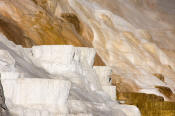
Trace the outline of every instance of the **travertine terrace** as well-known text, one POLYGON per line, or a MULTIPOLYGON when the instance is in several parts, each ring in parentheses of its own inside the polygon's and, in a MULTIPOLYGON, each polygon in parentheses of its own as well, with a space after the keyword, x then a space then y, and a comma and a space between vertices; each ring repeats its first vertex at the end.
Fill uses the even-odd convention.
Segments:
MULTIPOLYGON (((50 89, 46 90, 46 93, 40 93, 41 86, 36 83, 46 84, 44 83, 52 83, 53 80, 62 80, 63 83, 71 82, 70 89, 68 83, 66 88, 59 89, 69 92, 63 96, 69 97, 67 99, 79 100, 83 99, 83 103, 87 105, 86 110, 90 108, 85 114, 91 112, 93 116, 97 111, 100 115, 112 115, 114 106, 105 102, 105 107, 103 113, 98 111, 99 107, 96 109, 90 107, 89 101, 104 103, 104 100, 110 97, 112 100, 119 99, 116 102, 137 106, 141 112, 143 116, 170 116, 175 114, 175 38, 175 0, 0 0, 0 32, 3 36, 0 39, 4 43, 0 45, 1 50, 0 58, 4 59, 0 68, 4 72, 14 72, 9 75, 23 75, 21 76, 14 76, 18 79, 25 78, 49 79, 44 81, 36 80, 34 84, 39 88, 32 92, 40 94, 35 97, 29 95, 30 101, 39 101, 31 103, 39 104, 42 102, 49 104, 53 103, 55 96, 49 96, 48 101, 44 99, 39 99, 39 95, 44 96, 49 93, 50 89), (16 44, 9 44, 6 39, 14 42, 16 44), (88 91, 96 91, 93 95, 88 91)), ((24 81, 27 85, 21 85, 14 81, 15 88, 20 88, 18 91, 25 91, 17 86, 28 86, 30 82, 24 79, 19 81, 24 81)), ((14 97, 11 98, 19 104, 24 105, 24 101, 19 101, 14 97)), ((48 84, 48 88, 54 89, 57 85, 48 84)), ((64 105, 59 111, 63 110, 69 112, 64 105)), ((4 105, 4 97, 2 97, 2 102, 4 105)), ((23 96, 28 96, 26 92, 23 96)), ((82 107, 81 103, 76 101, 82 107)), ((54 95, 59 95, 59 92, 54 95)), ((58 106, 53 106, 57 109, 58 106)), ((66 99, 62 101, 65 103, 66 99)))
POLYGON ((140 112, 135 106, 129 105, 120 105, 116 100, 116 86, 112 86, 110 76, 112 71, 110 67, 104 66, 93 66, 94 63, 95 51, 93 48, 74 47, 70 45, 50 45, 34 46, 31 48, 23 48, 14 44, 1 35, 1 38, 4 39, 0 44, 5 45, 0 49, 1 82, 3 86, 4 94, 5 98, 5 102, 9 111, 12 116, 79 116, 97 116, 101 115, 116 116, 116 115, 123 116, 140 116, 140 112), (35 70, 35 73, 32 71, 35 70))

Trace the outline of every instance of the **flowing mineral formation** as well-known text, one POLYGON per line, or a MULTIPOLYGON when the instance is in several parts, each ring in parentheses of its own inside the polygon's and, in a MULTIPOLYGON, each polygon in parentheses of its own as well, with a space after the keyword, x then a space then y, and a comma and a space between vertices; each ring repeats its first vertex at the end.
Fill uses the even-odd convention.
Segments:
MULTIPOLYGON (((55 107, 59 113, 75 114, 75 112, 81 115, 103 115, 108 116, 119 113, 118 116, 126 115, 131 116, 140 115, 135 106, 118 105, 122 103, 136 105, 140 110, 143 116, 174 116, 175 112, 175 50, 175 1, 173 0, 0 0, 0 32, 2 33, 0 41, 0 59, 5 59, 0 62, 1 77, 4 90, 10 91, 5 96, 7 100, 7 105, 12 112, 23 115, 25 110, 37 114, 37 112, 48 111, 45 115, 56 113, 55 107), (32 81, 37 90, 33 91, 29 86, 32 81), (110 101, 116 99, 117 97, 119 104, 110 101), (60 93, 64 90, 64 100, 60 93), (25 92, 19 96, 17 91, 25 92), (6 38, 14 42, 14 44, 6 40, 6 38), (53 91, 54 95, 50 95, 49 91, 53 91), (26 100, 19 101, 23 96, 26 100), (46 90, 42 92, 40 88, 45 88, 46 90), (18 107, 15 105, 19 105, 19 110, 13 109, 18 107), (56 86, 59 91, 54 91, 56 86), (4 73, 9 71, 11 74, 4 73), (40 95, 44 98, 39 99, 40 95), (32 92, 37 95, 33 96, 32 92), (63 83, 58 85, 56 83, 63 83), (37 108, 38 111, 34 112, 37 108), (59 99, 62 99, 61 103, 59 99), (42 103, 47 105, 41 105, 42 103)), ((32 114, 26 114, 31 116, 32 114)))
POLYGON ((70 45, 49 45, 35 46, 31 48, 23 48, 14 44, 6 39, 2 34, 1 36, 0 49, 1 49, 0 53, 1 55, 0 59, 1 63, 1 82, 4 90, 5 102, 7 106, 8 110, 12 116, 100 116, 117 116, 115 115, 124 116, 140 116, 140 112, 135 106, 127 105, 120 105, 116 100, 116 87, 111 85, 111 81, 109 78, 111 71, 110 67, 104 66, 93 66, 95 54, 95 50, 92 48, 74 47, 70 45), (39 73, 34 74, 32 70, 34 70, 39 73))

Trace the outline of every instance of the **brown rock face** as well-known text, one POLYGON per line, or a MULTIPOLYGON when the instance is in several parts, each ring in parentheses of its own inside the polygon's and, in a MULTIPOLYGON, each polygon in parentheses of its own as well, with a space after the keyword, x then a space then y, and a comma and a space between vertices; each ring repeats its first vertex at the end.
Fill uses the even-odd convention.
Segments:
MULTIPOLYGON (((7 22, 6 24, 9 24, 7 25, 12 31, 14 27, 14 26, 22 31, 23 31, 22 34, 31 39, 32 43, 40 45, 43 44, 71 44, 75 43, 73 44, 79 46, 82 44, 80 42, 75 35, 71 30, 72 30, 70 25, 68 25, 60 19, 53 18, 44 10, 38 6, 33 3, 33 2, 29 0, 25 0, 23 4, 18 0, 19 1, 12 1, 14 2, 8 1, 4 1, 4 3, 5 4, 1 5, 1 9, 2 13, 1 14, 2 16, 7 18, 12 23, 7 22), (22 9, 26 6, 26 10, 22 9), (3 9, 3 7, 6 7, 6 9, 3 9), (64 35, 64 33, 67 33, 67 35, 64 35), (12 14, 9 13, 13 12, 12 13, 12 14)), ((21 45, 26 46, 28 45, 23 42, 21 43, 21 41, 25 41, 25 38, 20 37, 18 40, 15 40, 16 44, 17 43, 23 44, 21 45)), ((4 30, 6 31, 6 35, 10 36, 11 35, 15 33, 8 32, 7 34, 7 28, 6 30, 5 26, 1 26, 2 30, 4 30)), ((30 45, 31 45, 31 43, 27 43, 30 45)))
POLYGON ((152 75, 156 76, 158 79, 159 79, 164 82, 165 80, 163 75, 161 74, 156 74, 158 73, 152 75))
POLYGON ((113 84, 117 86, 119 100, 122 97, 128 101, 128 104, 132 104, 137 105, 145 116, 174 116, 175 112, 175 104, 171 102, 164 102, 167 101, 175 101, 174 97, 175 89, 175 34, 175 0, 0 0, 0 31, 9 38, 8 39, 13 41, 17 44, 23 45, 25 47, 31 47, 34 45, 43 45, 62 44, 78 46, 93 47, 95 48, 98 54, 95 58, 95 65, 107 65, 112 67, 113 73, 112 77, 113 81, 113 84), (149 109, 150 113, 147 112, 149 109))
POLYGON ((123 78, 119 75, 118 75, 112 74, 114 75, 111 75, 112 80, 112 84, 117 87, 117 92, 137 92, 139 89, 134 81, 123 78))
POLYGON ((30 47, 34 45, 41 45, 64 44, 78 46, 94 47, 98 54, 95 59, 95 65, 102 65, 106 64, 111 66, 115 75, 120 75, 120 87, 127 92, 129 89, 133 91, 152 92, 159 95, 160 93, 155 86, 163 86, 168 85, 174 94, 175 90, 175 85, 170 82, 175 81, 175 59, 174 45, 175 41, 174 39, 175 35, 175 25, 174 21, 175 17, 173 1, 165 2, 162 0, 111 0, 107 1, 103 0, 84 0, 80 1, 76 0, 1 0, 0 5, 0 29, 8 38, 8 39, 13 41, 17 44, 23 45, 25 47, 30 47), (154 74, 162 74, 164 77, 160 75, 155 76, 154 74))
POLYGON ((165 102, 163 98, 162 97, 151 94, 139 93, 129 92, 125 93, 127 92, 123 93, 120 93, 116 96, 118 96, 118 100, 125 101, 125 103, 133 105, 135 105, 140 109, 142 116, 174 116, 175 110, 174 112, 175 107, 175 103, 173 102, 165 102))
MULTIPOLYGON (((49 2, 49 0, 43 0, 39 1, 35 0, 1 0, 0 7, 1 14, 0 21, 0 29, 2 33, 7 36, 8 39, 11 40, 17 44, 22 45, 25 47, 31 47, 34 45, 50 45, 54 44, 65 45, 83 46, 88 47, 93 47, 92 45, 93 35, 92 31, 86 24, 82 24, 78 17, 75 14, 71 13, 62 13, 60 17, 56 17, 53 13, 54 9, 54 0, 49 2), (52 6, 47 6, 50 5, 52 6)), ((95 62, 96 60, 95 65, 100 65, 104 64, 100 57, 99 58, 97 54, 95 62)))
POLYGON ((3 34, 4 32, 4 35, 6 35, 8 39, 19 45, 24 45, 22 46, 28 47, 32 46, 34 44, 32 40, 33 39, 28 38, 30 37, 25 36, 25 35, 22 29, 17 26, 19 25, 16 25, 13 21, 8 19, 4 17, 1 17, 0 22, 0 29, 3 34))

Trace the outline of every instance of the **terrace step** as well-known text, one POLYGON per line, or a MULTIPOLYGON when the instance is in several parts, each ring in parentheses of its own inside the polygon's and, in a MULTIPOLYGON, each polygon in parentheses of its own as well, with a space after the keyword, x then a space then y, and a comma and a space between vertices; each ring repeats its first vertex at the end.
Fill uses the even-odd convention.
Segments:
POLYGON ((95 55, 96 53, 94 49, 93 48, 81 47, 74 47, 70 45, 43 45, 39 46, 36 46, 32 47, 32 55, 34 59, 40 62, 46 62, 60 64, 71 64, 78 63, 84 66, 93 66, 94 62, 95 55))
POLYGON ((110 96, 112 100, 116 101, 116 86, 102 86, 102 88, 104 91, 106 93, 110 96))
MULTIPOLYGON (((3 86, 6 104, 10 112, 11 113, 17 116, 82 116, 103 115, 107 115, 110 113, 121 116, 140 116, 140 112, 138 110, 135 106, 122 106, 122 109, 116 100, 116 87, 111 85, 110 79, 111 69, 108 67, 93 67, 95 54, 95 50, 92 48, 78 47, 74 47, 70 45, 66 46, 62 45, 45 45, 41 46, 35 46, 32 48, 24 48, 20 47, 17 53, 19 56, 16 57, 12 52, 14 58, 19 66, 15 69, 15 61, 6 50, 2 52, 2 59, 0 55, 0 61, 6 58, 10 60, 7 65, 0 62, 0 66, 4 69, 6 65, 8 70, 4 70, 0 70, 1 74, 1 82, 3 86), (129 115, 127 111, 131 111, 129 115)), ((1 50, 0 53, 1 56, 1 50)))
POLYGON ((112 84, 112 79, 111 81, 110 77, 112 73, 112 69, 110 67, 106 66, 94 66, 93 69, 94 69, 96 73, 99 78, 101 85, 106 86, 108 86, 112 84))
POLYGON ((26 107, 31 108, 38 109, 43 110, 41 109, 46 109, 51 112, 56 112, 65 113, 67 112, 66 105, 67 100, 69 93, 69 89, 70 91, 71 84, 69 81, 53 79, 48 79, 30 78, 21 78, 17 79, 5 79, 1 80, 4 90, 4 94, 6 99, 11 101, 14 105, 26 107))

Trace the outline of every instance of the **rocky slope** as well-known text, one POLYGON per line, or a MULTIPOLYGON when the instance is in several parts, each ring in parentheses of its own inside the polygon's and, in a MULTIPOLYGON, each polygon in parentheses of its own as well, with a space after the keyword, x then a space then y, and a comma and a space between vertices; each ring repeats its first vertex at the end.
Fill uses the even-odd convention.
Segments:
MULTIPOLYGON (((70 45, 79 46, 92 47, 92 43, 93 35, 92 31, 87 25, 83 24, 82 25, 79 19, 78 19, 76 15, 69 13, 62 14, 61 16, 57 17, 43 8, 34 1, 32 0, 1 0, 0 3, 0 9, 1 13, 0 22, 0 29, 8 38, 8 39, 13 41, 17 44, 22 45, 25 47, 31 47, 34 45, 41 45, 45 44, 49 45, 56 44, 63 45, 67 44, 70 45)), ((95 64, 98 65, 105 65, 97 54, 95 64)), ((42 3, 47 3, 43 1, 42 3)))
POLYGON ((119 88, 117 92, 127 92, 152 94, 163 97, 165 101, 175 101, 175 84, 174 86, 175 78, 175 48, 174 44, 175 30, 175 4, 174 0, 106 0, 32 0, 0 0, 0 27, 1 31, 8 39, 13 41, 17 44, 23 45, 25 47, 31 47, 34 45, 64 44, 77 46, 94 47, 98 55, 96 56, 95 65, 106 65, 111 67, 113 72, 112 79, 113 77, 113 84, 119 88))
POLYGON ((5 112, 3 112, 2 116, 9 116, 7 115, 16 116, 108 116, 140 116, 140 112, 137 107, 130 105, 123 105, 119 104, 116 100, 116 86, 112 86, 109 77, 111 73, 111 68, 106 66, 93 66, 94 63, 95 51, 93 48, 74 47, 70 45, 51 45, 35 46, 31 48, 22 48, 21 46, 17 46, 13 43, 9 41, 2 35, 0 35, 0 64, 1 82, 3 87, 4 93, 2 105, 1 105, 5 112), (55 52, 61 53, 56 55, 55 52))
MULTIPOLYGON (((99 1, 95 2, 91 1, 83 1, 69 0, 70 4, 85 23, 86 21, 91 27, 94 33, 94 39, 93 44, 97 51, 100 55, 105 63, 113 68, 114 75, 119 81, 123 82, 124 88, 132 88, 132 91, 137 92, 152 93, 161 96, 165 97, 165 99, 170 100, 167 98, 154 86, 164 86, 170 88, 174 93, 174 62, 172 57, 174 53, 173 51, 174 35, 174 26, 173 22, 170 22, 171 18, 173 19, 174 14, 169 14, 164 11, 160 12, 156 6, 152 8, 154 10, 149 9, 150 7, 143 1, 127 1, 127 5, 125 1, 112 1, 105 4, 99 1), (166 79, 163 81, 156 77, 155 74, 162 74, 166 79), (112 5, 115 6, 120 9, 113 9, 112 5), (171 52, 167 56, 167 51, 171 52), (167 15, 164 20, 164 15, 167 15)), ((157 4, 155 0, 153 6, 157 4)), ((126 90, 123 91, 130 91, 130 89, 126 90)))

